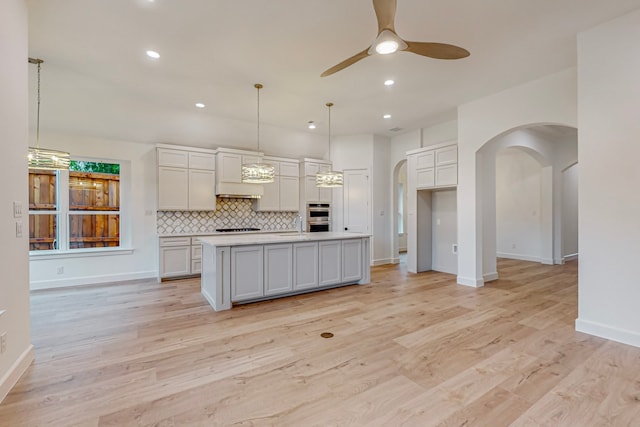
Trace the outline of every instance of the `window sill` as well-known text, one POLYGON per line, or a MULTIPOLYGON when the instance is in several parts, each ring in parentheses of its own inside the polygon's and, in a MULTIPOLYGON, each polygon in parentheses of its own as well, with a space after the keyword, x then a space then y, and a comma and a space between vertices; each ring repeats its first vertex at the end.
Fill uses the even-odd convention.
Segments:
POLYGON ((76 258, 119 255, 128 255, 133 254, 134 250, 133 248, 118 248, 106 249, 100 248, 102 249, 79 249, 64 251, 44 251, 30 252, 29 254, 30 260, 44 260, 53 259, 76 258))

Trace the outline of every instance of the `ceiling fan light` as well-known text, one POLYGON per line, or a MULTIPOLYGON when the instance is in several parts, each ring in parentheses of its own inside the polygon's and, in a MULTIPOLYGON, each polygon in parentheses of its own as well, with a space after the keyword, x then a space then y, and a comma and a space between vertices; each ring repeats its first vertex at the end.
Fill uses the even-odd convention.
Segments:
POLYGON ((394 53, 398 50, 398 44, 396 41, 390 40, 389 41, 385 41, 381 42, 376 45, 375 49, 378 54, 382 54, 382 55, 394 53))
POLYGON ((380 54, 384 55, 394 53, 399 50, 404 50, 409 46, 396 34, 390 30, 383 30, 378 36, 368 51, 369 55, 376 54, 380 54))

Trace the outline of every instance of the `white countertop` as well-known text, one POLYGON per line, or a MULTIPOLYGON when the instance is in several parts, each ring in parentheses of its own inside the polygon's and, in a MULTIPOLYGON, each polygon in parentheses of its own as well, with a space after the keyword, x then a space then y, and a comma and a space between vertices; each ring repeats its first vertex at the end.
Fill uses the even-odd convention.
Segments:
POLYGON ((261 244, 286 243, 308 241, 336 240, 369 237, 369 234, 338 232, 316 232, 312 233, 286 232, 278 233, 263 233, 241 234, 219 233, 214 236, 208 236, 197 239, 204 244, 214 246, 235 246, 261 244))
POLYGON ((176 233, 161 233, 157 236, 161 238, 166 237, 193 237, 208 236, 231 235, 236 235, 259 234, 278 234, 298 232, 292 228, 287 230, 266 230, 254 231, 232 232, 198 232, 176 233))

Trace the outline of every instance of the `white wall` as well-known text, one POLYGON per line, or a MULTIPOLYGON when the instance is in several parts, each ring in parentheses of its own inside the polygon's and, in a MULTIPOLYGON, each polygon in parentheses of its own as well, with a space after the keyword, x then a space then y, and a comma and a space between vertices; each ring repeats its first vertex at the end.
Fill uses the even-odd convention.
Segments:
POLYGON ((157 194, 155 145, 125 141, 116 141, 62 134, 41 134, 41 142, 45 142, 48 147, 69 151, 72 156, 111 160, 125 161, 121 172, 121 198, 122 212, 121 223, 123 238, 121 242, 122 247, 132 249, 127 253, 117 253, 106 255, 104 251, 97 256, 73 255, 53 255, 43 256, 37 255, 30 257, 31 289, 47 288, 114 281, 156 277, 158 257, 157 250, 156 217, 156 202, 157 194), (64 274, 57 274, 58 267, 63 267, 64 274))
POLYGON ((578 48, 580 148, 579 155, 580 174, 579 193, 579 316, 576 322, 577 330, 640 347, 640 274, 638 268, 638 243, 640 239, 640 192, 638 186, 640 175, 638 164, 640 157, 640 121, 637 116, 640 109, 640 56, 637 51, 640 38, 640 9, 580 34, 578 38, 578 48))
MULTIPOLYGON (((403 190, 402 193, 402 211, 403 233, 398 235, 398 251, 407 251, 407 232, 406 228, 407 222, 407 209, 406 209, 408 201, 407 192, 407 162, 403 161, 397 169, 397 180, 396 185, 402 185, 403 190)), ((393 201, 394 211, 394 215, 396 215, 396 221, 393 221, 393 226, 392 233, 395 233, 399 227, 398 220, 399 222, 399 214, 398 216, 400 199, 399 192, 399 188, 395 188, 393 201)))
POLYGON ((25 213, 19 218, 13 217, 13 201, 21 202, 24 211, 28 210, 27 173, 26 155, 28 147, 27 115, 28 79, 27 7, 23 0, 3 0, 0 4, 0 56, 2 63, 0 68, 0 139, 2 146, 3 164, 0 170, 0 179, 2 183, 0 218, 0 238, 3 243, 0 249, 0 261, 2 276, 0 283, 0 311, 5 311, 0 317, 0 333, 6 333, 7 351, 0 356, 0 402, 33 360, 33 348, 30 342, 29 281, 28 270, 28 217, 25 213), (22 237, 16 237, 16 221, 22 222, 22 237))
MULTIPOLYGON (((482 286, 484 282, 485 267, 483 263, 483 233, 495 234, 495 227, 491 230, 483 230, 482 208, 486 195, 482 193, 484 174, 496 172, 477 166, 483 164, 482 154, 477 152, 483 145, 497 136, 515 129, 533 124, 559 124, 577 127, 577 80, 576 69, 569 69, 460 106, 458 110, 458 238, 459 246, 458 269, 458 283, 473 286, 482 286)), ((491 203, 495 200, 489 196, 491 203)))
POLYGON ((575 258, 578 253, 578 222, 579 218, 578 211, 579 165, 575 164, 562 172, 562 231, 563 241, 562 254, 563 258, 575 258))
POLYGON ((395 213, 391 198, 391 181, 388 174, 388 169, 390 153, 390 142, 389 138, 377 135, 373 135, 373 166, 371 170, 372 180, 372 231, 375 238, 373 248, 373 265, 388 264, 393 262, 392 245, 392 220, 395 213))
POLYGON ((542 168, 539 162, 530 155, 518 148, 508 148, 498 152, 496 159, 496 247, 498 257, 518 259, 541 262, 541 193, 542 168))

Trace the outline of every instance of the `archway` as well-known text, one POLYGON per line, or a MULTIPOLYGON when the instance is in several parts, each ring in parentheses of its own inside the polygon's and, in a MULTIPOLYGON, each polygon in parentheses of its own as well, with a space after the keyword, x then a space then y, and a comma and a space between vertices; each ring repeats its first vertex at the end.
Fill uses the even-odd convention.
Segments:
POLYGON ((539 222, 539 252, 535 257, 544 264, 563 263, 563 229, 562 202, 563 170, 577 162, 577 132, 575 128, 564 126, 541 124, 532 124, 504 132, 485 143, 476 153, 476 190, 482 203, 479 203, 481 222, 478 244, 481 248, 482 278, 484 282, 498 279, 496 259, 499 249, 497 245, 496 192, 496 159, 499 151, 514 147, 534 158, 540 165, 540 196, 538 208, 534 210, 539 222))
POLYGON ((407 195, 406 191, 407 185, 407 162, 404 158, 395 165, 393 173, 393 189, 392 193, 393 201, 392 205, 393 207, 392 238, 393 262, 396 263, 400 262, 400 252, 406 252, 407 243, 406 240, 406 233, 407 213, 406 209, 407 203, 407 195))

